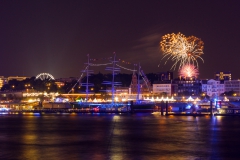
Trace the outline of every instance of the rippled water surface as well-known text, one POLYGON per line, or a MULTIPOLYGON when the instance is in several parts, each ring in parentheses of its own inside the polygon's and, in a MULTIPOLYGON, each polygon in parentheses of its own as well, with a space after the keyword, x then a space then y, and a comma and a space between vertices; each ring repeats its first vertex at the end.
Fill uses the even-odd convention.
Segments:
POLYGON ((189 116, 162 116, 159 114, 69 114, 49 114, 39 115, 30 114, 28 115, 0 115, 0 159, 47 159, 56 160, 89 159, 151 159, 149 160, 158 159, 240 159, 240 117, 217 117, 203 116, 199 117, 189 116))

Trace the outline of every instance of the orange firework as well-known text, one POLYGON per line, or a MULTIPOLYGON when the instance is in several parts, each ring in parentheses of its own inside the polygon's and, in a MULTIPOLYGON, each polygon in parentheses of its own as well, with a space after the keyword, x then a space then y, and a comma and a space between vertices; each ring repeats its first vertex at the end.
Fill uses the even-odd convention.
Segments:
POLYGON ((178 34, 173 34, 175 33, 165 35, 162 37, 162 41, 160 42, 160 46, 163 53, 164 54, 161 60, 166 59, 165 64, 169 61, 167 60, 172 60, 174 63, 171 68, 175 69, 178 64, 179 64, 179 68, 186 64, 196 64, 197 68, 198 66, 198 64, 197 59, 201 59, 203 62, 203 58, 201 56, 203 53, 204 43, 198 38, 193 36, 187 37, 179 32, 178 34))

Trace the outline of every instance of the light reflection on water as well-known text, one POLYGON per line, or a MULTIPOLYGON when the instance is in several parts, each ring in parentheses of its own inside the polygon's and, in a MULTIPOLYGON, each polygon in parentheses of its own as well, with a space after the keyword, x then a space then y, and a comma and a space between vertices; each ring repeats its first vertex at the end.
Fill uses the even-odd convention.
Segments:
POLYGON ((146 113, 142 114, 68 114, 66 115, 56 114, 34 115, 36 114, 14 115, 0 115, 0 159, 94 159, 229 159, 235 157, 240 158, 238 151, 240 148, 240 141, 238 137, 240 133, 240 117, 219 117, 203 116, 199 117, 191 116, 162 116, 159 114, 151 114, 146 113))

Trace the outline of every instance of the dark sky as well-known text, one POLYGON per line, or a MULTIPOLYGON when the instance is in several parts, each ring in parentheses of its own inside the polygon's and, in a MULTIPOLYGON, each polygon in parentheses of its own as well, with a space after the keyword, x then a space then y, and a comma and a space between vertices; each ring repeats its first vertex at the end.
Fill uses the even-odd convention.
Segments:
MULTIPOLYGON (((7 76, 35 76, 40 73, 45 72, 52 74, 55 78, 66 77, 79 77, 89 54, 91 58, 104 58, 111 57, 114 51, 118 58, 134 63, 140 63, 145 73, 165 71, 170 70, 171 62, 169 61, 167 65, 158 67, 162 54, 159 49, 159 43, 163 35, 170 33, 176 33, 181 32, 187 37, 193 35, 203 40, 204 44, 204 55, 202 55, 204 62, 199 61, 200 78, 213 78, 215 71, 231 71, 234 79, 240 78, 240 58, 239 54, 240 40, 240 2, 236 0, 227 1, 191 0, 168 0, 164 1, 156 0, 145 1, 135 0, 104 1, 96 0, 67 0, 63 1, 57 0, 0 0, 0 75, 7 76)), ((104 68, 92 67, 95 73, 104 72, 104 68)), ((120 64, 132 69, 133 65, 120 64)), ((103 63, 100 60, 93 63, 103 63)), ((125 74, 130 72, 122 70, 125 74)))

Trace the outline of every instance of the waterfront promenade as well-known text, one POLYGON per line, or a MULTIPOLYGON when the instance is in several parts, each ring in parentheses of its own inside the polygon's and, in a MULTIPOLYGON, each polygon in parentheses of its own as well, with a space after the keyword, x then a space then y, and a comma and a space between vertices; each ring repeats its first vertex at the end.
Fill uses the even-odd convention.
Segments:
MULTIPOLYGON (((118 103, 114 104, 108 103, 55 103, 51 102, 46 104, 45 102, 44 107, 37 107, 25 109, 19 107, 13 108, 0 108, 0 114, 22 114, 33 113, 40 114, 55 113, 59 114, 63 113, 67 114, 76 113, 117 113, 115 114, 122 113, 129 113, 133 114, 138 113, 157 113, 163 115, 187 115, 191 116, 212 115, 210 116, 217 115, 230 115, 235 116, 240 115, 240 107, 235 105, 236 106, 227 106, 231 103, 226 103, 220 106, 215 106, 210 103, 205 103, 201 105, 194 105, 191 103, 176 102, 172 103, 165 102, 155 103, 128 103, 130 102, 124 103, 118 103)), ((239 104, 239 102, 236 103, 239 104)))

